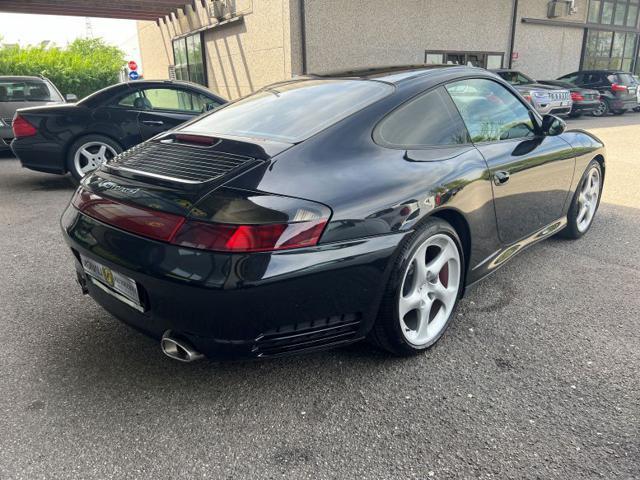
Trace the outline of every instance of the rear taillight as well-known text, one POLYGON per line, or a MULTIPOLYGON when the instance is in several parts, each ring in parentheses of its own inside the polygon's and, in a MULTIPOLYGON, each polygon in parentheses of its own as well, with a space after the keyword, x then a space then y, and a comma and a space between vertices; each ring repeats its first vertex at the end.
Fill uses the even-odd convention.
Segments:
POLYGON ((13 119, 12 127, 14 138, 21 138, 26 137, 33 136, 37 134, 37 129, 29 122, 23 117, 18 114, 13 119))
POLYGON ((85 214, 105 223, 135 234, 189 248, 225 252, 262 252, 313 246, 317 244, 330 217, 330 210, 322 204, 294 198, 228 189, 222 189, 206 198, 193 210, 191 215, 198 218, 186 218, 182 216, 117 202, 80 188, 71 203, 85 214))
POLYGON ((584 98, 580 93, 576 92, 571 92, 571 97, 572 101, 583 101, 584 99, 584 98))
POLYGON ((628 88, 626 86, 614 83, 611 86, 611 90, 614 92, 627 92, 628 90, 628 88))
POLYGON ((177 231, 186 219, 180 216, 117 202, 80 188, 75 194, 71 203, 79 210, 87 215, 105 223, 135 234, 166 242, 171 241, 177 231))
POLYGON ((523 97, 527 102, 531 103, 532 101, 532 96, 528 94, 524 94, 523 97))
POLYGON ((283 224, 253 225, 241 225, 213 224, 195 221, 188 221, 182 226, 173 239, 172 243, 187 247, 208 250, 228 252, 252 252, 269 251, 312 246, 317 244, 326 224, 326 220, 319 219, 314 221, 283 224))
POLYGON ((227 252, 254 252, 279 250, 312 246, 317 244, 331 213, 330 209, 321 204, 296 198, 225 188, 221 188, 201 201, 191 212, 191 216, 179 230, 171 242, 186 247, 227 252))

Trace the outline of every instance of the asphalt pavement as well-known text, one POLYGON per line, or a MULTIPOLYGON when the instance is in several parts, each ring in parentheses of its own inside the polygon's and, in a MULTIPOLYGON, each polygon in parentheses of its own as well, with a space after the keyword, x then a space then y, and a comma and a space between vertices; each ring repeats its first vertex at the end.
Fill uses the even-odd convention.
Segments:
POLYGON ((73 190, 69 179, 25 170, 9 155, 0 159, 0 479, 105 479, 116 478, 307 479, 640 479, 640 113, 622 117, 576 120, 571 126, 592 130, 607 143, 609 155, 604 199, 591 231, 579 241, 550 239, 525 251, 467 295, 453 324, 438 345, 425 354, 411 359, 393 359, 364 344, 322 353, 279 360, 224 363, 208 361, 185 365, 166 358, 154 341, 121 324, 79 292, 69 251, 60 236, 58 219, 73 190))

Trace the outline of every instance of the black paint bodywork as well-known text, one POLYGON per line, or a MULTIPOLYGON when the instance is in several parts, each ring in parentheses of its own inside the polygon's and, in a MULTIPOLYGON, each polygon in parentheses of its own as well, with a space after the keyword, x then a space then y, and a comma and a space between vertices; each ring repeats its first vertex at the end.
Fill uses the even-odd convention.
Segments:
MULTIPOLYGON (((426 217, 437 216, 448 220, 463 239, 466 287, 488 275, 526 246, 558 232, 566 223, 567 210, 586 165, 595 157, 604 165, 604 145, 591 134, 575 130, 554 137, 541 135, 534 138, 406 151, 377 145, 371 132, 387 114, 414 96, 443 84, 465 78, 490 78, 516 93, 510 85, 485 70, 463 67, 436 69, 410 69, 347 75, 393 84, 394 93, 296 145, 251 141, 262 153, 263 162, 234 178, 225 179, 224 186, 242 190, 273 193, 310 200, 331 207, 332 216, 317 246, 269 253, 233 254, 193 250, 146 239, 100 223, 69 206, 62 219, 63 232, 76 257, 79 279, 89 294, 116 317, 158 338, 168 328, 187 339, 208 356, 265 356, 259 344, 265 337, 287 343, 292 336, 325 331, 324 326, 350 321, 350 334, 307 339, 290 349, 270 350, 271 354, 311 350, 363 339, 372 327, 395 260, 405 240, 426 217), (77 258, 80 252, 136 280, 144 292, 149 310, 139 313, 87 282, 77 258), (498 186, 494 180, 501 171, 511 174, 510 182, 498 186)), ((114 199, 142 204, 150 198, 163 199, 171 205, 163 209, 188 216, 206 202, 207 190, 187 189, 110 172, 108 166, 84 181, 86 188, 114 199), (137 189, 137 199, 100 186, 105 180, 123 187, 137 189)), ((224 139, 215 148, 232 153, 249 140, 224 139)), ((189 123, 178 130, 189 133, 189 123)))
POLYGON ((137 91, 149 88, 171 88, 204 95, 220 106, 227 101, 200 86, 189 82, 173 81, 138 81, 118 84, 99 91, 74 104, 19 109, 18 113, 37 128, 37 135, 12 140, 11 148, 20 161, 23 167, 48 173, 63 174, 67 172, 67 157, 70 146, 78 139, 86 135, 96 134, 108 137, 121 146, 123 150, 129 149, 145 140, 194 118, 195 114, 179 111, 164 111, 129 108, 115 105, 118 100, 137 91), (155 126, 151 124, 161 120, 163 125, 155 126))

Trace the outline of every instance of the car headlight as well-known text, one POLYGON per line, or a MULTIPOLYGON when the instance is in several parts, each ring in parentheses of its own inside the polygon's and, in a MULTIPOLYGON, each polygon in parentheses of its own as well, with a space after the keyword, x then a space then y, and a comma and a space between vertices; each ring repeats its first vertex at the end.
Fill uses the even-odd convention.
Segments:
POLYGON ((543 99, 548 98, 548 94, 546 92, 540 91, 533 91, 532 94, 535 98, 539 99, 543 99))

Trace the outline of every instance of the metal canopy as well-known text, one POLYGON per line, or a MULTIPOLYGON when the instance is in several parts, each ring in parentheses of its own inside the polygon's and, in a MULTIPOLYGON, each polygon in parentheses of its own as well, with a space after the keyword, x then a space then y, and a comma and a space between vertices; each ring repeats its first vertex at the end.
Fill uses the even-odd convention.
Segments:
POLYGON ((62 15, 92 17, 116 18, 142 20, 156 20, 180 9, 184 9, 186 4, 190 4, 195 8, 195 3, 201 0, 78 0, 0 0, 0 12, 62 15))

